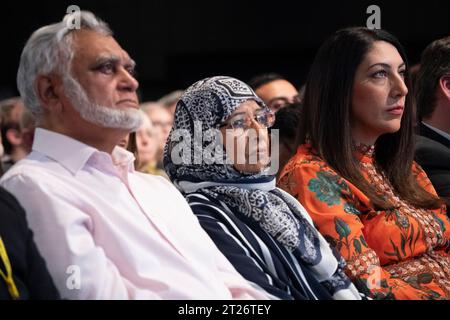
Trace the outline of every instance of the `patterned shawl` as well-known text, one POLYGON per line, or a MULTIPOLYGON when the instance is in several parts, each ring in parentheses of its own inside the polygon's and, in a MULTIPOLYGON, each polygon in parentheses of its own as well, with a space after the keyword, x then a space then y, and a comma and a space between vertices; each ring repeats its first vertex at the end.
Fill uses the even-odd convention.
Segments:
MULTIPOLYGON (((235 170, 228 160, 225 152, 216 152, 218 163, 201 157, 196 159, 211 142, 205 141, 194 143, 190 153, 183 155, 181 163, 173 161, 173 152, 179 142, 177 130, 184 130, 182 136, 192 142, 196 128, 202 132, 217 128, 245 101, 254 100, 263 108, 268 108, 247 84, 230 77, 218 76, 198 81, 186 90, 177 105, 174 124, 165 148, 164 163, 167 174, 176 186, 184 193, 199 192, 208 197, 216 199, 226 204, 237 217, 242 217, 244 221, 250 219, 256 223, 289 251, 301 263, 309 268, 318 280, 330 293, 335 299, 359 299, 360 295, 343 271, 345 260, 332 250, 325 240, 314 227, 311 219, 298 201, 283 191, 275 187, 275 177, 268 175, 266 171, 255 174, 244 174, 235 170), (176 134, 178 139, 172 139, 176 134)), ((223 145, 217 144, 216 151, 223 150, 223 145)))

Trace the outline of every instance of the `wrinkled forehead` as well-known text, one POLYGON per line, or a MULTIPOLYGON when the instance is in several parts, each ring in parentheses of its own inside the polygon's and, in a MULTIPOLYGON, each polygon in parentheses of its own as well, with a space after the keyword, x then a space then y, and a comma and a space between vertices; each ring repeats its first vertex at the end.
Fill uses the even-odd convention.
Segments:
POLYGON ((82 29, 73 33, 72 47, 74 54, 73 60, 78 61, 92 61, 108 59, 123 64, 135 64, 128 54, 112 36, 99 33, 94 31, 82 29))

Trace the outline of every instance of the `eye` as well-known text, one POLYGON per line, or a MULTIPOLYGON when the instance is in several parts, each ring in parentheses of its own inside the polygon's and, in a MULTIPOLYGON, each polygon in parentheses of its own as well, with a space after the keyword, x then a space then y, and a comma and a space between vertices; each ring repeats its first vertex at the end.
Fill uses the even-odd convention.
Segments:
POLYGON ((96 70, 100 71, 101 73, 108 74, 113 74, 115 71, 115 65, 113 63, 109 62, 105 63, 96 68, 96 70))
POLYGON ((404 80, 406 73, 406 69, 399 71, 399 73, 404 80))
POLYGON ((265 124, 267 121, 267 117, 265 113, 261 113, 263 114, 257 114, 255 117, 256 121, 261 124, 265 124))
POLYGON ((381 79, 386 78, 388 74, 387 73, 385 70, 380 70, 372 74, 373 79, 374 78, 381 79))
POLYGON ((289 103, 290 102, 286 99, 283 98, 279 98, 274 100, 269 103, 269 107, 273 110, 275 110, 275 111, 281 108, 285 105, 289 103))
POLYGON ((129 66, 125 68, 127 71, 131 76, 136 77, 137 75, 136 69, 134 68, 135 67, 129 66))
POLYGON ((232 121, 231 120, 231 124, 234 129, 239 129, 244 128, 245 124, 245 120, 243 119, 236 119, 232 121))

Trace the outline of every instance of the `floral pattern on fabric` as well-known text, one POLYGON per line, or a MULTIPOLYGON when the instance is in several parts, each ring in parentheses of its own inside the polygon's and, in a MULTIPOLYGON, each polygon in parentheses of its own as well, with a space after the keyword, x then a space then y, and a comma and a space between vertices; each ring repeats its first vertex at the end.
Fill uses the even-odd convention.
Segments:
MULTIPOLYGON (((298 199, 310 214, 316 226, 328 242, 340 252, 347 262, 346 272, 361 291, 376 299, 450 299, 450 222, 446 214, 446 208, 431 210, 417 208, 400 198, 383 174, 379 172, 374 164, 373 155, 374 151, 373 147, 359 148, 356 155, 363 175, 376 190, 394 204, 397 209, 381 211, 377 211, 366 196, 350 182, 342 178, 321 159, 307 143, 299 147, 297 153, 285 166, 279 182, 280 187, 298 199)), ((436 194, 430 182, 421 168, 414 163, 413 170, 419 184, 432 194, 436 194)))

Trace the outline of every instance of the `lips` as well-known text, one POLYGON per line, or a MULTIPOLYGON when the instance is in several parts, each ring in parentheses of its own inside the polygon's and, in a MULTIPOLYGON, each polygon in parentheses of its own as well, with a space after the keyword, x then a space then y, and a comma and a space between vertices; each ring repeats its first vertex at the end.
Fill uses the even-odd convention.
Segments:
POLYGON ((137 101, 130 99, 124 99, 119 101, 118 100, 117 104, 122 104, 133 105, 133 107, 137 108, 138 106, 138 105, 137 101))
POLYGON ((399 115, 403 113, 404 107, 405 106, 400 105, 396 105, 398 106, 395 106, 386 110, 389 113, 395 115, 399 115))
POLYGON ((248 157, 255 157, 259 160, 265 160, 269 156, 266 148, 262 148, 264 149, 259 149, 250 151, 248 155, 248 157))

